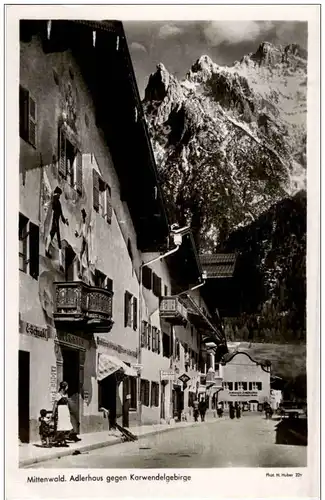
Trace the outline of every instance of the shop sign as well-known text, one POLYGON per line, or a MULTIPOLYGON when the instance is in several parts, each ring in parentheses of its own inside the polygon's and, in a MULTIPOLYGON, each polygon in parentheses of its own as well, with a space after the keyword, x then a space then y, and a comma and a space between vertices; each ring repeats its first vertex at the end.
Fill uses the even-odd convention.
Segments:
POLYGON ((175 374, 173 370, 160 370, 160 379, 161 381, 168 380, 166 381, 174 380, 175 374))
POLYGON ((68 333, 62 333, 64 334, 60 334, 56 336, 56 340, 73 346, 85 348, 85 350, 88 346, 88 341, 79 336, 68 333))
POLYGON ((138 352, 130 349, 125 348, 122 346, 109 341, 101 337, 96 337, 96 342, 97 346, 101 346, 106 347, 115 351, 119 353, 123 353, 133 357, 137 359, 138 352))
POLYGON ((190 377, 185 373, 183 374, 179 377, 179 381, 180 379, 185 385, 190 379, 190 377))
POLYGON ((230 391, 229 394, 229 396, 237 397, 238 396, 245 396, 256 397, 258 396, 258 392, 252 391, 246 391, 242 392, 236 391, 230 391))
POLYGON ((21 322, 21 333, 24 334, 32 336, 46 340, 48 340, 48 328, 46 327, 40 327, 36 325, 26 322, 21 322))

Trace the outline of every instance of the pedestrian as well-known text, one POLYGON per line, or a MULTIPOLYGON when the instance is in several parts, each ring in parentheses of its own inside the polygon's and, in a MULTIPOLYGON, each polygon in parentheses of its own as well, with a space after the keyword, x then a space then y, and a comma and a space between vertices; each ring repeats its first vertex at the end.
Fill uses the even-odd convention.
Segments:
POLYGON ((48 411, 45 409, 41 409, 40 411, 39 424, 40 424, 39 429, 39 433, 41 440, 42 445, 46 447, 50 447, 51 429, 51 419, 48 415, 48 411))
POLYGON ((195 422, 199 421, 198 420, 199 412, 199 403, 197 399, 195 399, 195 401, 193 403, 193 414, 195 422))
POLYGON ((229 405, 229 415, 230 419, 234 419, 235 417, 235 410, 232 402, 230 402, 229 405))
POLYGON ((53 415, 55 426, 55 441, 57 446, 61 446, 68 447, 66 440, 70 433, 73 432, 73 427, 71 423, 70 413, 68 405, 68 383, 64 381, 60 383, 59 390, 54 402, 52 415, 53 415))
POLYGON ((223 414, 223 407, 221 402, 219 402, 217 406, 217 414, 219 418, 221 418, 223 414))
POLYGON ((82 266, 83 259, 84 254, 85 256, 85 260, 87 268, 89 267, 89 255, 88 240, 89 226, 89 222, 87 222, 87 214, 84 208, 81 211, 82 220, 79 228, 75 230, 75 236, 82 239, 80 252, 79 259, 79 269, 78 276, 81 280, 83 275, 82 271, 83 265, 82 266))
POLYGON ((203 399, 202 398, 199 404, 199 410, 202 423, 203 422, 205 421, 205 415, 207 408, 206 401, 203 399))
POLYGON ((59 258, 60 268, 63 268, 63 261, 61 245, 60 226, 60 218, 64 224, 69 225, 67 219, 63 216, 61 204, 60 199, 62 192, 61 188, 57 186, 54 191, 52 199, 52 209, 53 213, 52 220, 52 224, 49 236, 47 237, 46 244, 45 253, 47 257, 52 258, 49 252, 49 248, 52 241, 55 235, 57 235, 58 246, 59 250, 59 258))
POLYGON ((240 419, 241 415, 241 411, 240 404, 236 402, 235 406, 236 416, 237 419, 240 419))

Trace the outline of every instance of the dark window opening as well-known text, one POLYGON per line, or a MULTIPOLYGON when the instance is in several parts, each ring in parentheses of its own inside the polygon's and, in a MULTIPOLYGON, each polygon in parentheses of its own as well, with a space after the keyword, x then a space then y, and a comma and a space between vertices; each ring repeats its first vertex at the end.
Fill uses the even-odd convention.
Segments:
POLYGON ((32 146, 36 147, 36 136, 37 132, 36 127, 36 102, 30 95, 29 91, 20 86, 19 89, 19 125, 20 137, 31 144, 32 146))
POLYGON ((125 317, 124 326, 131 326, 132 324, 132 311, 131 307, 132 303, 132 294, 131 294, 127 291, 125 292, 124 307, 125 317))
POLYGON ((159 405, 159 383, 155 382, 151 382, 151 406, 158 407, 159 405))
POLYGON ((170 337, 168 334, 164 333, 163 334, 163 339, 162 337, 163 347, 163 356, 169 358, 170 356, 170 337))
POLYGON ((142 272, 142 282, 143 286, 149 290, 153 289, 152 288, 152 270, 148 267, 143 267, 142 272))
POLYGON ((130 385, 129 384, 130 390, 130 405, 129 409, 132 410, 136 410, 137 408, 137 381, 136 377, 129 377, 130 385))
POLYGON ((148 380, 141 379, 140 385, 141 403, 141 404, 145 406, 149 406, 149 399, 150 395, 149 392, 150 388, 150 384, 148 380))

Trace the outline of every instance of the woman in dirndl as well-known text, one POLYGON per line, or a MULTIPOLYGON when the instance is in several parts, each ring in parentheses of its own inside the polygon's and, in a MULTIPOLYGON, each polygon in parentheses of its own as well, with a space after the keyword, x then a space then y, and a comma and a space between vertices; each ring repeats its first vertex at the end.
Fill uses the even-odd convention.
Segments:
POLYGON ((68 405, 68 386, 67 382, 61 382, 59 387, 59 391, 56 396, 53 408, 53 414, 55 426, 55 441, 57 446, 63 446, 67 447, 69 446, 66 442, 66 438, 73 429, 70 417, 70 413, 68 405))

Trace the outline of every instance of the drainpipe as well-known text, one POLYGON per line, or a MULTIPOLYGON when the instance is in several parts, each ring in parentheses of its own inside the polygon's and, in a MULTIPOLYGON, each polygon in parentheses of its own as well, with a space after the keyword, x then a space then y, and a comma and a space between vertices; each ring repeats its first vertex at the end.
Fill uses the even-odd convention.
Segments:
MULTIPOLYGON (((141 367, 142 357, 141 337, 142 321, 142 284, 143 268, 156 262, 162 260, 176 252, 180 248, 182 241, 182 233, 189 228, 184 228, 182 229, 174 230, 172 233, 175 245, 175 247, 164 254, 157 257, 147 262, 140 265, 139 272, 139 339, 138 337, 139 346, 138 363, 141 367)), ((138 411, 139 423, 141 423, 142 406, 141 403, 141 376, 138 379, 138 411)))

